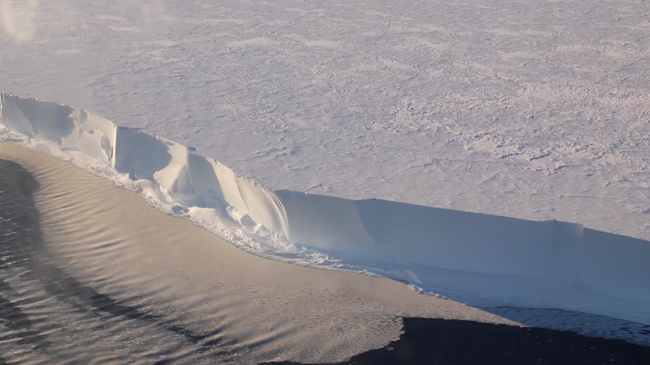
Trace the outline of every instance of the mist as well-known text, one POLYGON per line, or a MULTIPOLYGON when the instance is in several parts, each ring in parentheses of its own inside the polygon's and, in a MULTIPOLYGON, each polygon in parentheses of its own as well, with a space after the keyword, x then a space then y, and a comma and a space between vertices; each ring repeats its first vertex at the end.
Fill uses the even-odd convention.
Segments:
POLYGON ((37 31, 36 20, 37 14, 40 4, 39 0, 0 0, 0 18, 3 32, 11 38, 15 42, 19 44, 25 43, 31 41, 35 36, 37 31))

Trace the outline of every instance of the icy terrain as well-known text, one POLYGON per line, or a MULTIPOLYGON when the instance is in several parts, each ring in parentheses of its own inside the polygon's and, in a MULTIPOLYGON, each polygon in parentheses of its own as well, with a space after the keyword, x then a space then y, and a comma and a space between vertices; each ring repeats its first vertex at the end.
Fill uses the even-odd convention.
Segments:
POLYGON ((0 38, 0 91, 81 107, 118 123, 188 145, 264 185, 352 199, 375 198, 535 220, 558 219, 637 238, 650 239, 650 125, 650 3, 643 1, 412 1, 179 1, 147 0, 121 1, 73 0, 27 1, 2 0, 2 34, 0 38))
POLYGON ((7 140, 58 156, 112 180, 117 184, 139 192, 154 205, 170 213, 189 219, 229 239, 240 248, 259 255, 306 264, 365 271, 408 282, 415 287, 474 305, 564 309, 608 316, 650 324, 650 264, 650 242, 589 229, 577 224, 554 221, 536 222, 498 216, 443 209, 382 200, 352 200, 288 190, 273 190, 240 176, 219 162, 194 153, 185 146, 124 127, 82 110, 62 105, 0 94, 0 140, 7 140))
MULTIPOLYGON (((509 225, 531 225, 545 238, 561 227, 570 227, 572 240, 583 241, 595 230, 628 236, 631 247, 650 240, 650 80, 650 3, 643 1, 518 1, 502 0, 460 2, 397 0, 359 1, 200 1, 0 0, 0 91, 78 106, 112 120, 130 136, 135 129, 179 143, 164 147, 153 139, 147 140, 169 152, 171 164, 157 166, 182 177, 187 145, 266 187, 294 192, 273 191, 273 198, 305 220, 304 210, 318 199, 355 206, 350 210, 361 217, 372 201, 360 205, 344 199, 383 199, 398 202, 536 221, 560 220, 576 224, 538 223, 497 218, 509 225)), ((344 221, 357 228, 312 238, 311 261, 338 265, 320 252, 341 249, 331 243, 333 234, 362 236, 381 225, 344 221)), ((243 228, 267 218, 271 232, 290 232, 283 222, 269 216, 241 215, 231 209, 228 216, 243 228)), ((96 157, 105 151, 97 148, 98 134, 78 139, 80 149, 96 157)), ((378 244, 388 237, 414 243, 419 236, 395 237, 383 231, 356 241, 378 244)), ((393 221, 390 204, 383 201, 375 219, 393 221)), ((614 251, 605 250, 614 263, 627 260, 629 251, 614 251)), ((463 222, 494 218, 455 212, 463 222)), ((430 258, 409 248, 405 260, 430 258)), ((421 217, 405 216, 408 224, 420 222, 421 217)), ((617 285, 604 281, 601 290, 611 290, 617 285)), ((286 251, 308 253, 287 243, 286 251)), ((472 224, 463 233, 473 242, 472 224)), ((304 235, 299 229, 292 232, 298 243, 304 235)), ((193 208, 192 215, 200 218, 204 208, 193 208)), ((637 284, 648 275, 634 278, 624 277, 637 284)), ((280 254, 276 246, 269 247, 271 254, 280 254)), ((635 263, 649 262, 638 254, 635 263)), ((534 263, 540 274, 550 272, 534 263)), ((273 233, 257 231, 265 239, 273 233)), ((177 214, 188 214, 179 205, 177 214)))

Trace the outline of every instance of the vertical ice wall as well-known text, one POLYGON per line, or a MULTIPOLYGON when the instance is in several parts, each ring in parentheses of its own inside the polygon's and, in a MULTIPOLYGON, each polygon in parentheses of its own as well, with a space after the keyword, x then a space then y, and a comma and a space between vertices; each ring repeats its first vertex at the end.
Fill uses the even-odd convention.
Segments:
POLYGON ((272 190, 238 175, 219 162, 193 153, 182 145, 118 125, 83 110, 62 105, 2 94, 0 101, 0 125, 13 132, 27 146, 46 146, 49 151, 89 168, 108 168, 139 186, 147 195, 168 206, 184 207, 190 219, 207 226, 226 219, 234 237, 248 234, 242 242, 248 242, 247 250, 258 253, 259 247, 274 248, 273 256, 283 259, 288 242, 340 258, 345 267, 359 268, 390 277, 407 281, 426 290, 474 304, 568 309, 611 316, 650 324, 650 242, 584 228, 580 225, 555 221, 540 222, 421 206, 381 200, 352 200, 285 190, 272 190), (195 208, 202 208, 202 215, 191 216, 195 208))

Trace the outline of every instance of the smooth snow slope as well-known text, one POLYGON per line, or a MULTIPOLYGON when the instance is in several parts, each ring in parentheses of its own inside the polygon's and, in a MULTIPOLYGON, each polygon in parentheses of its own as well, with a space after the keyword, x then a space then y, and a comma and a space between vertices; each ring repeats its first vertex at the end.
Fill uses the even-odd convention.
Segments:
POLYGON ((1 94, 1 124, 5 127, 0 139, 12 141, 60 156, 112 179, 117 183, 141 192, 156 206, 184 217, 224 235, 248 251, 282 259, 292 258, 308 264, 364 270, 409 282, 425 290, 476 305, 566 309, 604 315, 650 324, 650 242, 584 228, 580 225, 555 221, 538 222, 380 200, 353 200, 286 190, 272 190, 240 176, 221 163, 194 153, 182 145, 115 124, 83 110, 56 104, 1 94), (337 261, 326 261, 331 255, 337 261))

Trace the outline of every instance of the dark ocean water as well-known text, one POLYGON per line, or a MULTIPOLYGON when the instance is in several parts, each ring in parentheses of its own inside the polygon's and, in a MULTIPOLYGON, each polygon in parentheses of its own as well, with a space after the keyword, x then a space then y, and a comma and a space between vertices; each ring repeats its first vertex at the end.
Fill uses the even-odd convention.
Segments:
MULTIPOLYGON (((635 365, 650 365, 650 347, 631 344, 623 341, 582 336, 572 332, 533 328, 529 328, 455 320, 404 318, 404 332, 400 339, 383 348, 366 352, 339 364, 371 365, 407 364, 466 365, 502 365, 506 364, 531 365, 618 364, 635 365)), ((299 363, 285 362, 267 363, 270 364, 294 365, 299 363)))

